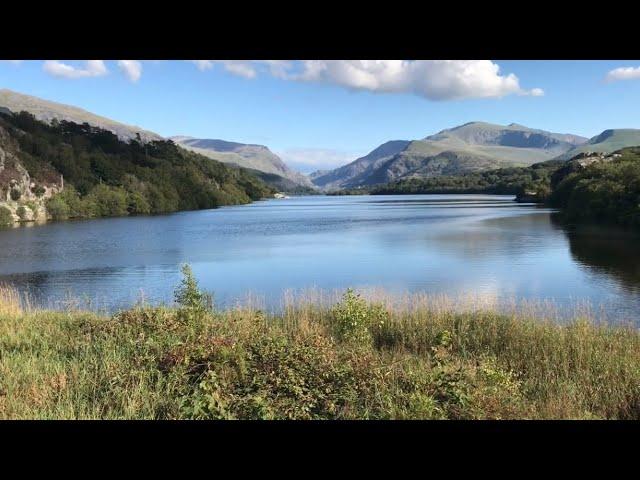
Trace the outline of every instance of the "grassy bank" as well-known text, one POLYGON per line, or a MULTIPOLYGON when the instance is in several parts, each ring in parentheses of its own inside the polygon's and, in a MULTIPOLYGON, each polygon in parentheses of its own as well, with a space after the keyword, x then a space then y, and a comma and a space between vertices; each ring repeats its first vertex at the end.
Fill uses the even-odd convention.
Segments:
POLYGON ((312 302, 291 304, 276 316, 249 307, 216 311, 188 274, 178 291, 176 307, 138 307, 110 317, 79 311, 57 312, 25 309, 12 289, 0 289, 0 418, 98 418, 329 419, 640 418, 640 334, 633 328, 599 326, 580 319, 565 325, 487 311, 463 312, 440 308, 419 300, 400 309, 366 301, 353 292, 347 292, 341 301, 328 309, 312 302))

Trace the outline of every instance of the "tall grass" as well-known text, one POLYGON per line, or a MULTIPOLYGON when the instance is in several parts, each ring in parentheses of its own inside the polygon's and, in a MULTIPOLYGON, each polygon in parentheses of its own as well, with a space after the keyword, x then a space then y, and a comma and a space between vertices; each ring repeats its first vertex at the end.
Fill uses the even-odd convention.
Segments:
POLYGON ((19 290, 12 286, 0 283, 0 315, 18 315, 31 308, 28 296, 20 293, 19 290))
POLYGON ((543 315, 527 306, 497 313, 489 301, 459 305, 444 297, 417 295, 398 298, 378 292, 360 296, 353 291, 342 297, 320 292, 301 296, 288 292, 280 312, 267 313, 256 299, 222 311, 213 310, 202 298, 181 290, 183 303, 172 307, 137 307, 111 316, 79 311, 60 312, 27 310, 15 291, 0 288, 0 418, 200 418, 301 419, 440 418, 461 419, 506 418, 640 418, 640 333, 631 326, 607 326, 579 316, 564 324, 553 320, 553 310, 543 315))

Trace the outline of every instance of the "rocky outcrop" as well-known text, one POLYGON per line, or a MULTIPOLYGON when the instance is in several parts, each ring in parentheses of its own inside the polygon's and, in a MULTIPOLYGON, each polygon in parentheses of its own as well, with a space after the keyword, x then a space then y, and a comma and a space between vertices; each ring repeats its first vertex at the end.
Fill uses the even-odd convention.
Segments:
POLYGON ((0 127, 0 207, 3 213, 3 223, 8 223, 7 216, 14 222, 23 222, 44 221, 47 217, 45 201, 53 195, 61 191, 64 186, 62 176, 58 183, 43 183, 34 181, 21 163, 16 152, 17 146, 12 143, 6 131, 0 127))

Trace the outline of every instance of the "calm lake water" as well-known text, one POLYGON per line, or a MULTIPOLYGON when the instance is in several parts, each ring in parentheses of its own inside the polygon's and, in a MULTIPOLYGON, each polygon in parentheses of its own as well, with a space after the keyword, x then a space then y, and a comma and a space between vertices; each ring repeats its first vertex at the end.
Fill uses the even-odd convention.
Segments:
POLYGON ((511 196, 463 195, 416 195, 408 196, 295 197, 290 199, 262 201, 250 205, 159 216, 106 219, 57 223, 0 230, 0 282, 9 283, 29 292, 36 303, 50 307, 60 306, 69 297, 85 299, 95 308, 113 310, 130 306, 143 297, 151 303, 171 302, 173 289, 180 279, 179 267, 184 261, 190 263, 203 289, 214 292, 218 305, 231 305, 251 292, 264 300, 268 307, 278 307, 285 289, 333 289, 381 287, 390 292, 423 292, 457 295, 471 294, 502 299, 550 300, 561 306, 587 301, 596 309, 604 309, 611 321, 631 320, 640 323, 640 264, 639 237, 603 229, 571 231, 558 224, 551 210, 513 202, 511 196))

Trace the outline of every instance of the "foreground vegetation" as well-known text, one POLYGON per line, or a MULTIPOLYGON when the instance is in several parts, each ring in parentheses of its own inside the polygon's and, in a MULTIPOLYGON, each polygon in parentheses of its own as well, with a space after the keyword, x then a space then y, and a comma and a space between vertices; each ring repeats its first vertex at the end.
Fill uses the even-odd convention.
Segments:
MULTIPOLYGON (((38 121, 29 113, 22 112, 15 114, 0 114, 0 128, 6 132, 11 141, 1 147, 13 151, 36 184, 57 184, 63 174, 65 189, 46 201, 47 212, 55 219, 82 218, 157 213, 213 208, 223 205, 241 204, 272 196, 275 191, 246 170, 227 166, 219 162, 181 148, 170 141, 155 141, 143 143, 141 139, 125 142, 109 131, 83 124, 55 120, 50 124, 38 121)), ((0 211, 0 224, 4 220, 0 211)))
POLYGON ((176 307, 138 307, 109 317, 87 312, 24 311, 15 292, 4 288, 0 297, 0 418, 291 419, 385 419, 640 418, 640 333, 631 327, 604 327, 580 319, 565 326, 515 315, 502 315, 489 311, 461 312, 436 308, 431 303, 417 300, 403 309, 395 309, 384 303, 369 302, 350 290, 331 309, 305 302, 287 306, 281 314, 271 315, 249 307, 216 312, 210 297, 200 293, 189 269, 185 267, 185 279, 176 292, 176 307))

